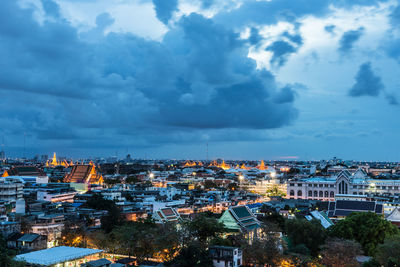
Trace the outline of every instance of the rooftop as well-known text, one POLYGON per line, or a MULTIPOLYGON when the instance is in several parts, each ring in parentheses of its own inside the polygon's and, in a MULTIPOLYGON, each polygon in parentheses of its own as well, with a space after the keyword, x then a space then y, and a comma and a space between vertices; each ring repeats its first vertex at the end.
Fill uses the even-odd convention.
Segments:
POLYGON ((24 261, 31 264, 46 265, 51 265, 64 262, 81 258, 94 254, 102 252, 102 250, 94 249, 81 248, 73 247, 60 246, 58 247, 53 247, 53 248, 36 251, 24 254, 17 255, 14 260, 20 261, 24 261))

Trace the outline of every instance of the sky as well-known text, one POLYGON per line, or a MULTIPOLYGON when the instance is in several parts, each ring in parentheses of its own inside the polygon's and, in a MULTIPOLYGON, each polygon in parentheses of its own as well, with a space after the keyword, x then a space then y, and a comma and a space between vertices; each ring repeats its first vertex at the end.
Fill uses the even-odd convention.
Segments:
POLYGON ((1 0, 0 6, 0 139, 7 156, 16 157, 56 153, 71 158, 121 156, 130 153, 134 158, 185 159, 222 159, 280 160, 284 159, 313 160, 338 158, 371 161, 400 161, 400 2, 396 0, 136 0, 1 0))

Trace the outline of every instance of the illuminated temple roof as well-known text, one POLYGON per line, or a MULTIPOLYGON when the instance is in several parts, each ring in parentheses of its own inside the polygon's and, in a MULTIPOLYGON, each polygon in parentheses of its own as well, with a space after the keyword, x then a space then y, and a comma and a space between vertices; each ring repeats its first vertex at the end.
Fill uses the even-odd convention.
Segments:
POLYGON ((69 164, 66 160, 60 161, 57 160, 56 154, 55 151, 51 160, 49 159, 46 163, 46 167, 55 167, 60 166, 69 167, 74 165, 72 161, 69 164))
POLYGON ((15 166, 9 170, 5 171, 2 176, 2 177, 13 176, 34 176, 43 177, 47 175, 43 172, 43 171, 38 168, 34 166, 15 166))
POLYGON ((97 172, 96 167, 93 163, 89 163, 91 164, 83 165, 77 165, 73 166, 73 167, 70 174, 69 174, 65 177, 64 182, 71 183, 75 183, 96 184, 102 184, 104 180, 101 174, 97 172))

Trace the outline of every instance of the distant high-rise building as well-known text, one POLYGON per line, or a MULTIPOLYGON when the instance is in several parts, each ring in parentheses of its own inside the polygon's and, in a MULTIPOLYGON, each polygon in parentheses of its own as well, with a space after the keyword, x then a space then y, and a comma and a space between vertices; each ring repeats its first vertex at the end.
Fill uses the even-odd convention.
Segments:
POLYGON ((0 151, 0 160, 5 160, 5 153, 2 149, 2 151, 0 151))
POLYGON ((48 155, 41 155, 41 162, 45 163, 46 162, 48 161, 48 155))

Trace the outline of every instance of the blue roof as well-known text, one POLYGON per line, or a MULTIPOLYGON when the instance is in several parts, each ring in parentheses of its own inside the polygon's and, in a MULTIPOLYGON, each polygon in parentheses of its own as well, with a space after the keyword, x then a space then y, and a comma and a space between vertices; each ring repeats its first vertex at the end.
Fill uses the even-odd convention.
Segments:
POLYGON ((251 204, 247 204, 246 206, 251 209, 256 208, 258 208, 262 206, 262 203, 255 203, 251 204))
POLYGON ((74 207, 78 207, 82 205, 84 203, 72 203, 70 204, 74 207))

